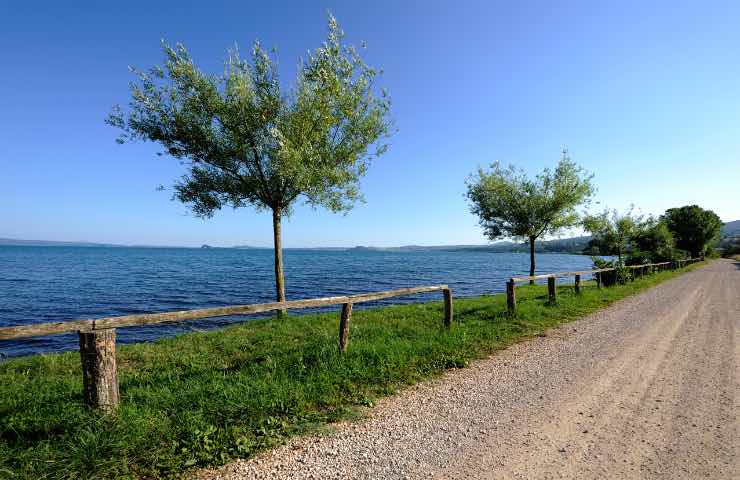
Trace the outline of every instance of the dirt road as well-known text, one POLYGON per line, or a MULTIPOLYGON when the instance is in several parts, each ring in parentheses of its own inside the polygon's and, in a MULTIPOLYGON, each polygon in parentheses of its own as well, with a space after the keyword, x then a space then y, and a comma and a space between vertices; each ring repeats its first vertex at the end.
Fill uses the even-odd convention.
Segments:
POLYGON ((584 319, 550 331, 547 336, 516 345, 468 369, 452 372, 438 381, 418 386, 383 402, 366 422, 342 425, 330 436, 300 439, 258 458, 233 464, 203 475, 207 478, 369 478, 499 479, 601 478, 740 479, 740 348, 740 263, 722 260, 681 276, 584 319))

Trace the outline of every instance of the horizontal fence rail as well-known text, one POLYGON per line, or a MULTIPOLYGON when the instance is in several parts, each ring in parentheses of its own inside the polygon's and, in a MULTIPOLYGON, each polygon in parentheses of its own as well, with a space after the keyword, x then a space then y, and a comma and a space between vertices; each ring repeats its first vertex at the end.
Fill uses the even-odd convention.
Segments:
MULTIPOLYGON (((574 291, 578 294, 581 290, 581 275, 593 275, 596 281, 597 287, 601 288, 603 283, 602 276, 603 273, 616 271, 615 266, 610 268, 596 269, 584 271, 566 272, 557 272, 527 276, 512 277, 506 282, 507 310, 513 315, 516 311, 516 283, 521 282, 528 281, 532 282, 538 280, 547 279, 548 287, 548 303, 552 304, 556 303, 557 298, 556 291, 556 278, 563 277, 574 277, 574 291)), ((699 258, 688 259, 646 264, 627 266, 635 274, 642 276, 647 273, 651 273, 657 270, 676 269, 703 260, 699 258)))
POLYGON ((578 275, 582 275, 593 274, 601 272, 611 271, 615 268, 607 268, 603 269, 599 269, 583 271, 569 272, 557 272, 530 276, 512 277, 510 278, 515 282, 531 281, 534 280, 547 279, 551 277, 568 277, 578 275))
POLYGON ((259 304, 239 305, 193 310, 131 315, 8 327, 0 328, 0 340, 6 340, 78 332, 82 367, 84 399, 88 406, 107 412, 113 412, 119 403, 119 398, 115 352, 116 338, 116 328, 178 322, 206 318, 250 314, 338 305, 342 305, 339 327, 339 352, 346 352, 353 304, 423 293, 442 291, 444 307, 443 327, 450 328, 453 317, 453 298, 449 285, 441 284, 359 294, 259 304))
POLYGON ((207 318, 238 315, 246 315, 280 310, 312 308, 350 303, 360 303, 421 293, 449 290, 448 285, 434 285, 352 295, 259 304, 241 305, 182 311, 178 311, 148 314, 139 314, 84 320, 80 320, 35 324, 20 326, 0 328, 0 340, 8 340, 22 338, 43 336, 75 332, 88 332, 116 328, 178 322, 207 318))

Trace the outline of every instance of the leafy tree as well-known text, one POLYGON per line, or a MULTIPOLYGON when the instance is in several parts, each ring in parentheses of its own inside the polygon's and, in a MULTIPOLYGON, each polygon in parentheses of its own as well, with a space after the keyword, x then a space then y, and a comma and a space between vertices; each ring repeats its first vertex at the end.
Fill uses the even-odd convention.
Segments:
POLYGON ((491 240, 506 237, 528 241, 530 250, 530 275, 535 275, 535 242, 541 235, 556 234, 563 229, 576 225, 580 221, 575 209, 589 200, 594 191, 591 181, 593 177, 572 161, 565 150, 562 156, 555 170, 546 169, 533 179, 528 178, 523 170, 511 166, 504 168, 498 163, 492 164, 490 172, 479 169, 477 176, 470 177, 467 184, 467 196, 471 204, 471 211, 478 216, 485 235, 491 240))
POLYGON ((671 260, 676 256, 675 247, 675 240, 672 233, 668 228, 665 222, 659 219, 649 217, 646 221, 640 224, 634 237, 635 248, 642 253, 646 260, 654 262, 667 261, 671 260))
POLYGON ((390 134, 389 101, 384 91, 378 96, 374 91, 377 71, 366 64, 356 49, 342 45, 343 33, 331 15, 326 42, 300 64, 295 86, 288 94, 282 91, 273 58, 256 42, 252 50, 251 62, 242 59, 236 50, 229 52, 223 75, 208 74, 200 70, 182 45, 171 46, 163 42, 165 63, 146 72, 132 69, 138 79, 130 85, 132 98, 127 112, 116 105, 106 122, 123 130, 119 142, 143 140, 161 144, 168 155, 186 163, 188 171, 175 185, 173 198, 189 205, 197 216, 211 217, 215 211, 227 206, 235 208, 248 206, 272 212, 274 240, 274 260, 277 301, 285 301, 285 293, 281 241, 281 219, 291 214, 293 205, 301 198, 310 206, 322 206, 334 212, 348 211, 360 197, 359 182, 371 160, 385 152, 387 145, 382 142, 390 134))
POLYGON ((679 207, 666 210, 663 218, 668 228, 674 235, 678 247, 689 252, 693 258, 703 255, 709 246, 719 240, 723 223, 717 215, 711 210, 705 210, 696 205, 679 207))
POLYGON ((586 216, 583 220, 583 226, 585 230, 592 234, 594 245, 598 245, 599 251, 602 255, 616 255, 618 258, 618 264, 624 264, 624 255, 633 248, 635 238, 640 229, 641 217, 632 215, 632 209, 625 214, 620 214, 615 210, 607 210, 599 214, 586 216))

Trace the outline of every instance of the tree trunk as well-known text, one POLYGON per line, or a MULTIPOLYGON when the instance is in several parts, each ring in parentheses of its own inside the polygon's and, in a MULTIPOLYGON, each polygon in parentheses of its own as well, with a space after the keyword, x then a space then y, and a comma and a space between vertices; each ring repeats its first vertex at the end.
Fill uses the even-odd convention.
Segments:
MULTIPOLYGON (((275 274, 276 296, 276 302, 285 302, 285 293, 282 250, 281 235, 281 212, 277 209, 273 209, 274 251, 274 266, 275 274)), ((286 310, 281 310, 278 314, 281 316, 286 314, 286 310)))
MULTIPOLYGON (((535 243, 536 237, 529 237, 530 255, 530 276, 534 276, 536 267, 535 258, 535 243)), ((534 280, 530 280, 530 284, 535 284, 534 280)))

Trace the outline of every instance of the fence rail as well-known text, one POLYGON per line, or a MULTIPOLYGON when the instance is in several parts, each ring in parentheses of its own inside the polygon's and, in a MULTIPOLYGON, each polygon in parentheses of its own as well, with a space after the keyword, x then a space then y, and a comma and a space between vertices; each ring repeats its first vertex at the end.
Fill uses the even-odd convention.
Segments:
POLYGON ((215 317, 251 314, 282 310, 311 308, 335 305, 342 305, 339 327, 338 343, 340 352, 346 352, 353 304, 422 293, 442 291, 444 303, 443 326, 449 328, 453 318, 453 297, 449 286, 442 284, 360 294, 259 304, 239 305, 202 309, 148 314, 142 314, 48 323, 0 328, 0 340, 6 340, 78 332, 83 376, 83 387, 85 403, 90 406, 108 412, 115 410, 119 400, 115 352, 116 338, 116 328, 176 322, 215 317))
MULTIPOLYGON (((570 272, 557 272, 528 276, 511 277, 506 283, 507 305, 508 312, 512 314, 516 312, 516 282, 533 281, 543 279, 547 279, 548 283, 548 302, 554 304, 557 298, 555 279, 561 277, 574 277, 574 289, 576 293, 580 293, 581 287, 581 275, 594 275, 599 289, 602 285, 602 280, 601 275, 606 272, 611 272, 617 269, 613 267, 609 268, 570 272)), ((693 259, 688 259, 638 265, 628 266, 626 268, 639 272, 640 276, 657 270, 662 270, 670 268, 674 270, 695 262, 703 260, 699 258, 693 259)))
POLYGON ((311 308, 349 303, 361 303, 383 299, 421 293, 449 290, 448 285, 434 285, 352 295, 259 304, 240 305, 193 310, 179 311, 149 314, 139 314, 93 319, 46 323, 0 328, 0 340, 8 340, 22 338, 43 336, 75 332, 90 332, 108 329, 164 323, 179 322, 198 319, 226 316, 254 314, 281 310, 311 308))

